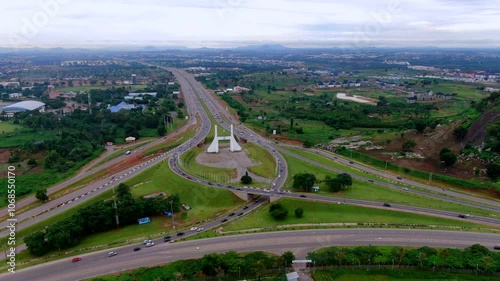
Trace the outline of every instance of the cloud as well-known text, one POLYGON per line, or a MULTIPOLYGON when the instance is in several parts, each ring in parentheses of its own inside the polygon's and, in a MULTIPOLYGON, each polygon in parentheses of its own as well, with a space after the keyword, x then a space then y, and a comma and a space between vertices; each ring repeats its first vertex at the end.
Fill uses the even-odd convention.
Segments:
POLYGON ((499 39, 490 39, 500 30, 500 2, 476 0, 469 1, 433 0, 388 0, 384 1, 352 0, 343 2, 326 0, 213 0, 206 1, 190 0, 26 0, 22 1, 8 1, 4 3, 0 16, 8 24, 0 25, 0 38, 5 47, 9 47, 9 38, 15 35, 24 40, 18 47, 29 46, 91 46, 98 43, 102 45, 111 44, 160 45, 175 42, 185 45, 199 45, 235 44, 249 42, 283 42, 301 44, 308 41, 312 45, 321 45, 339 41, 355 43, 403 45, 408 43, 421 44, 418 42, 435 45, 465 44, 465 38, 470 38, 471 45, 480 44, 481 40, 488 44, 498 44, 499 39))

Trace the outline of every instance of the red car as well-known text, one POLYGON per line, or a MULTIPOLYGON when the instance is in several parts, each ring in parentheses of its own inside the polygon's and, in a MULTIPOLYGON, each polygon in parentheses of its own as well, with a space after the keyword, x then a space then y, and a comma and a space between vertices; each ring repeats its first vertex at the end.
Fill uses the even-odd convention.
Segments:
POLYGON ((72 261, 73 263, 81 261, 81 258, 77 257, 73 258, 72 261))

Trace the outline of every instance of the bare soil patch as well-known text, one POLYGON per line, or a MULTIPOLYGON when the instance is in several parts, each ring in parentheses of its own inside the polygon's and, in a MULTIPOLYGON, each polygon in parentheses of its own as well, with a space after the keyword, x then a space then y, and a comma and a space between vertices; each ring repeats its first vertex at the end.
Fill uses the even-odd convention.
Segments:
POLYGON ((457 163, 451 167, 446 167, 440 163, 439 153, 444 147, 448 148, 458 155, 462 147, 460 143, 455 141, 452 134, 453 130, 460 123, 455 123, 448 126, 439 126, 434 130, 429 130, 423 133, 419 133, 414 130, 407 131, 402 138, 400 135, 391 140, 391 143, 387 145, 381 150, 362 150, 362 152, 373 157, 407 168, 423 171, 430 173, 437 173, 464 179, 470 179, 474 177, 474 168, 482 169, 485 166, 481 163, 477 163, 467 162, 457 163), (391 153, 402 151, 402 144, 408 140, 413 140, 416 144, 412 151, 424 157, 423 159, 411 159, 394 157, 391 153))
MULTIPOLYGON (((195 160, 198 164, 218 168, 229 168, 237 170, 237 174, 236 178, 233 178, 232 181, 238 181, 247 172, 247 168, 252 166, 256 166, 262 164, 258 160, 252 159, 248 156, 248 152, 244 149, 239 152, 231 152, 228 145, 220 147, 219 153, 206 153, 206 146, 202 153, 198 154, 195 160)), ((259 181, 267 181, 267 179, 261 177, 256 175, 249 172, 249 174, 254 180, 259 181)))

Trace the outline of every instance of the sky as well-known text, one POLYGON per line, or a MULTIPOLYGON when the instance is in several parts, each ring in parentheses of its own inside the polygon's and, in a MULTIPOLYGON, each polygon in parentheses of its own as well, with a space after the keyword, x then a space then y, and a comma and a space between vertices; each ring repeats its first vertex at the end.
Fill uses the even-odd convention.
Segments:
POLYGON ((2 2, 0 33, 0 47, 13 48, 42 47, 71 47, 96 48, 118 46, 184 46, 192 48, 203 47, 232 47, 265 44, 282 44, 289 47, 412 47, 427 46, 450 47, 480 47, 495 48, 500 47, 500 0, 302 0, 105 0, 17 0, 2 2))

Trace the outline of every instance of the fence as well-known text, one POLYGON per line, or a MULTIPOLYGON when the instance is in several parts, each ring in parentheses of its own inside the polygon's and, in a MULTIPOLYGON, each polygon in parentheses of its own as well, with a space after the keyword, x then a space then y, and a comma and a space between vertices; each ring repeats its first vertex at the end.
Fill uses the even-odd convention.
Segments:
POLYGON ((472 275, 491 276, 500 277, 500 272, 490 272, 479 269, 458 269, 439 267, 434 266, 432 267, 422 267, 411 265, 385 264, 374 264, 364 265, 358 264, 360 265, 337 265, 317 266, 313 266, 309 267, 309 272, 313 272, 316 270, 330 270, 334 269, 339 270, 358 270, 363 269, 368 271, 378 269, 401 270, 410 271, 433 272, 441 272, 448 273, 465 274, 472 275))

